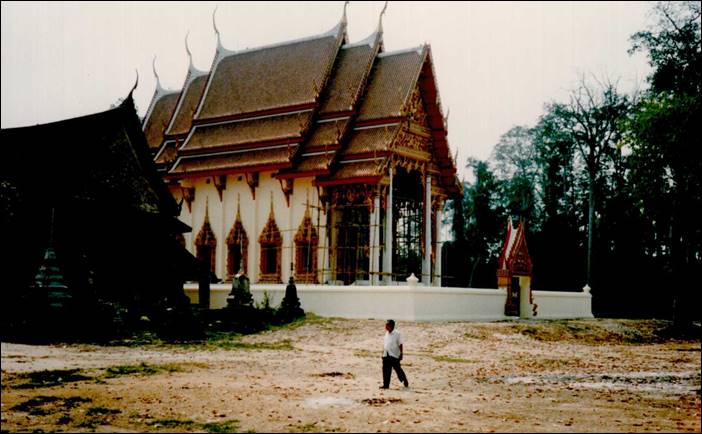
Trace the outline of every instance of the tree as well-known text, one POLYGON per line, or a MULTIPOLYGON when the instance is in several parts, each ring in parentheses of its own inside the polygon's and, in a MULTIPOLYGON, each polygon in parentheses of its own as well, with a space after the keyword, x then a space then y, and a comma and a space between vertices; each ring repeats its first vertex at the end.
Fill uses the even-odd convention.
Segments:
POLYGON ((648 30, 635 33, 631 38, 632 44, 629 53, 640 51, 646 51, 649 56, 649 64, 655 69, 648 78, 653 93, 669 92, 699 95, 702 76, 700 42, 700 1, 683 1, 681 2, 659 2, 654 7, 653 12, 657 20, 657 25, 648 30))
POLYGON ((536 181, 538 170, 536 162, 536 151, 533 143, 531 130, 524 126, 515 126, 501 136, 500 140, 494 149, 491 159, 495 164, 495 174, 503 183, 505 206, 511 214, 525 219, 530 222, 529 228, 536 228, 534 219, 536 212, 536 181))
POLYGON ((657 257, 669 276, 668 282, 673 285, 674 297, 673 318, 676 326, 688 325, 692 317, 690 306, 696 305, 699 292, 690 289, 702 270, 702 231, 695 213, 702 204, 702 154, 698 142, 702 133, 700 125, 700 96, 702 76, 699 2, 661 2, 654 7, 653 12, 657 22, 651 29, 633 34, 631 52, 646 51, 654 71, 648 78, 651 87, 637 106, 627 126, 626 144, 631 148, 633 192, 638 207, 651 218, 652 239, 647 243, 651 253, 657 257))
POLYGON ((473 287, 492 287, 496 285, 495 279, 496 261, 502 239, 505 217, 505 213, 500 201, 501 181, 497 179, 491 170, 487 162, 473 159, 468 159, 468 167, 472 169, 475 180, 472 184, 467 182, 464 191, 464 206, 466 225, 467 255, 470 260, 470 268, 468 286, 473 287))
POLYGON ((630 105, 627 97, 618 93, 616 86, 610 82, 598 83, 600 89, 594 89, 582 78, 579 86, 570 93, 570 101, 566 104, 553 104, 553 114, 562 120, 565 134, 575 147, 584 163, 588 178, 588 228, 586 285, 590 285, 592 278, 593 244, 596 199, 595 194, 597 178, 602 171, 604 159, 611 156, 621 138, 622 129, 621 125, 627 115, 630 105))

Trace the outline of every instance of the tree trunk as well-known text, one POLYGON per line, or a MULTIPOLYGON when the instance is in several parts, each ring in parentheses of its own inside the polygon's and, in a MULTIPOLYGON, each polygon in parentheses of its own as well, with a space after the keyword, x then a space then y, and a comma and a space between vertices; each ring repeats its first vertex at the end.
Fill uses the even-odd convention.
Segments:
POLYGON ((586 285, 591 286, 592 255, 593 235, 594 213, 595 200, 594 195, 594 174, 590 174, 589 185, 589 197, 588 204, 589 208, 588 213, 588 235, 587 258, 586 285))

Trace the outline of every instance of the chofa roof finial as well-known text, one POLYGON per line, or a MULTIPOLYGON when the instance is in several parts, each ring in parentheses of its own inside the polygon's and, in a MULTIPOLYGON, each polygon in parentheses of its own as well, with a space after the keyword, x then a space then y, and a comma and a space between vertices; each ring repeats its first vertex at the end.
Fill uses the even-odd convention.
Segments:
POLYGON ((346 24, 348 22, 347 17, 347 6, 349 5, 350 1, 346 0, 344 4, 342 19, 342 23, 346 24))
POLYGON ((386 1, 382 10, 380 14, 378 26, 378 31, 379 33, 382 32, 382 19, 387 9, 388 5, 388 1, 386 0, 386 1))
POLYGON ((138 69, 135 69, 136 75, 136 79, 134 84, 132 88, 129 93, 130 97, 134 91, 137 87, 138 86, 139 78, 138 69))
POLYGON ((213 27, 215 32, 217 36, 218 47, 221 47, 221 40, 220 33, 217 27, 215 17, 218 6, 216 6, 213 12, 212 18, 213 22, 213 27))
POLYGON ((188 31, 186 34, 185 41, 185 46, 186 52, 189 58, 189 63, 191 67, 193 65, 192 54, 189 48, 188 44, 189 30, 188 31))
POLYGON ((156 55, 154 55, 152 63, 153 72, 156 79, 157 91, 163 90, 161 85, 159 76, 156 70, 155 64, 156 60, 156 55))

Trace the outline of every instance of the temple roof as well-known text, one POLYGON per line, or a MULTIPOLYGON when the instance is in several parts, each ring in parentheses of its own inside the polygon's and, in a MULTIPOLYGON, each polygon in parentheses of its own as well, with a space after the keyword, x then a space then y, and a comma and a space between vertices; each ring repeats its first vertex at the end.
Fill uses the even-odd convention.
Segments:
POLYGON ((289 167, 290 163, 290 157, 294 154, 299 145, 279 145, 268 149, 265 148, 257 150, 236 151, 229 153, 204 158, 200 157, 180 157, 177 161, 170 173, 176 174, 197 173, 213 174, 218 173, 226 173, 233 170, 241 172, 254 171, 260 170, 263 168, 278 168, 289 167))
POLYGON ((314 37, 271 46, 231 53, 216 60, 198 111, 195 116, 195 120, 217 119, 291 106, 297 106, 315 103, 325 84, 345 33, 345 26, 337 26, 333 31, 314 37))
POLYGON ((143 129, 145 135, 150 149, 154 150, 159 148, 162 142, 164 134, 174 111, 179 98, 180 92, 168 92, 155 96, 150 110, 145 118, 143 129))
POLYGON ((170 124, 165 134, 169 136, 181 135, 189 133, 192 125, 192 120, 207 83, 207 72, 198 71, 193 74, 189 73, 184 86, 184 92, 181 92, 178 101, 178 105, 170 121, 170 124))
POLYGON ((354 107, 365 80, 368 75, 377 51, 376 45, 364 45, 343 46, 339 53, 336 68, 324 97, 320 110, 320 115, 324 115, 336 112, 351 111, 354 107))
POLYGON ((202 126, 196 126, 181 149, 183 151, 210 151, 224 147, 239 146, 248 144, 288 139, 300 139, 304 129, 308 127, 311 121, 312 111, 306 111, 288 115, 270 116, 249 120, 202 126))
POLYGON ((425 49, 421 48, 393 53, 382 53, 378 55, 368 84, 368 88, 357 121, 361 122, 376 119, 401 116, 401 111, 415 85, 425 58, 425 49))
POLYGON ((455 164, 448 148, 446 125, 436 84, 430 47, 426 45, 393 52, 383 52, 382 22, 373 34, 355 43, 345 43, 346 15, 333 30, 320 35, 247 50, 231 51, 222 47, 218 30, 218 45, 210 73, 192 76, 190 71, 164 139, 178 139, 177 145, 161 151, 156 156, 160 168, 166 169, 168 177, 177 178, 196 173, 233 173, 257 170, 273 170, 278 178, 313 176, 317 183, 378 182, 378 167, 387 168, 388 159, 421 160, 417 166, 432 173, 440 186, 450 194, 460 193, 455 164))
POLYGON ((2 159, 3 163, 2 174, 16 179, 32 191, 40 191, 42 200, 66 203, 82 202, 117 210, 129 208, 146 213, 173 216, 179 214, 178 206, 156 170, 130 94, 119 107, 103 112, 42 125, 2 130, 3 142, 22 146, 6 146, 2 159))

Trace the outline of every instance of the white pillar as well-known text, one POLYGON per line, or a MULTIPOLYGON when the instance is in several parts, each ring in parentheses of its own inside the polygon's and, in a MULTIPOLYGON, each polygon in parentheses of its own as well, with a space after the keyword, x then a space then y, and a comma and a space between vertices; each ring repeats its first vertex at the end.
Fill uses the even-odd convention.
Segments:
POLYGON ((297 228, 293 221, 294 196, 292 193, 288 200, 288 221, 286 234, 283 235, 283 250, 281 253, 281 261, 284 261, 281 270, 281 279, 284 284, 286 284, 291 276, 294 276, 294 263, 293 265, 294 257, 294 238, 297 228))
MULTIPOLYGON (((226 265, 228 250, 226 243, 227 231, 227 221, 225 218, 225 210, 226 190, 222 191, 222 196, 220 200, 220 237, 218 241, 218 245, 221 244, 220 254, 218 260, 220 273, 218 277, 223 280, 227 280, 227 265, 226 265)), ((226 186, 226 179, 225 184, 226 186)))
MULTIPOLYGON (((259 201, 251 199, 254 210, 254 218, 251 227, 253 228, 253 232, 249 239, 249 260, 247 270, 247 275, 249 278, 251 283, 257 283, 259 279, 260 255, 260 245, 258 241, 259 239, 261 227, 259 221, 259 207, 262 206, 265 201, 261 199, 262 193, 258 187, 254 187, 254 193, 258 190, 259 196, 259 201)), ((245 193, 243 197, 248 197, 245 193)))
POLYGON ((380 264, 380 239, 379 241, 380 233, 380 198, 376 195, 373 203, 374 209, 370 216, 370 262, 369 266, 370 274, 370 283, 376 286, 379 282, 379 277, 378 273, 380 264))
POLYGON ((333 277, 331 271, 332 268, 331 263, 331 251, 330 247, 333 241, 333 211, 328 203, 324 203, 324 219, 325 223, 324 227, 325 229, 323 261, 323 283, 332 283, 332 279, 333 277))
POLYGON ((392 280, 392 267, 393 233, 392 223, 393 221, 393 169, 389 168, 389 185, 386 203, 385 226, 385 246, 383 254, 383 271, 386 284, 391 284, 392 280))
POLYGON ((424 215, 425 228, 424 232, 425 236, 425 253, 422 265, 422 284, 425 286, 431 286, 431 205, 431 175, 427 174, 426 177, 425 202, 425 217, 424 215))
POLYGON ((441 287, 442 263, 441 265, 442 257, 442 249, 441 232, 442 210, 443 206, 437 207, 436 216, 436 236, 435 247, 436 251, 435 268, 433 284, 434 286, 441 287))

